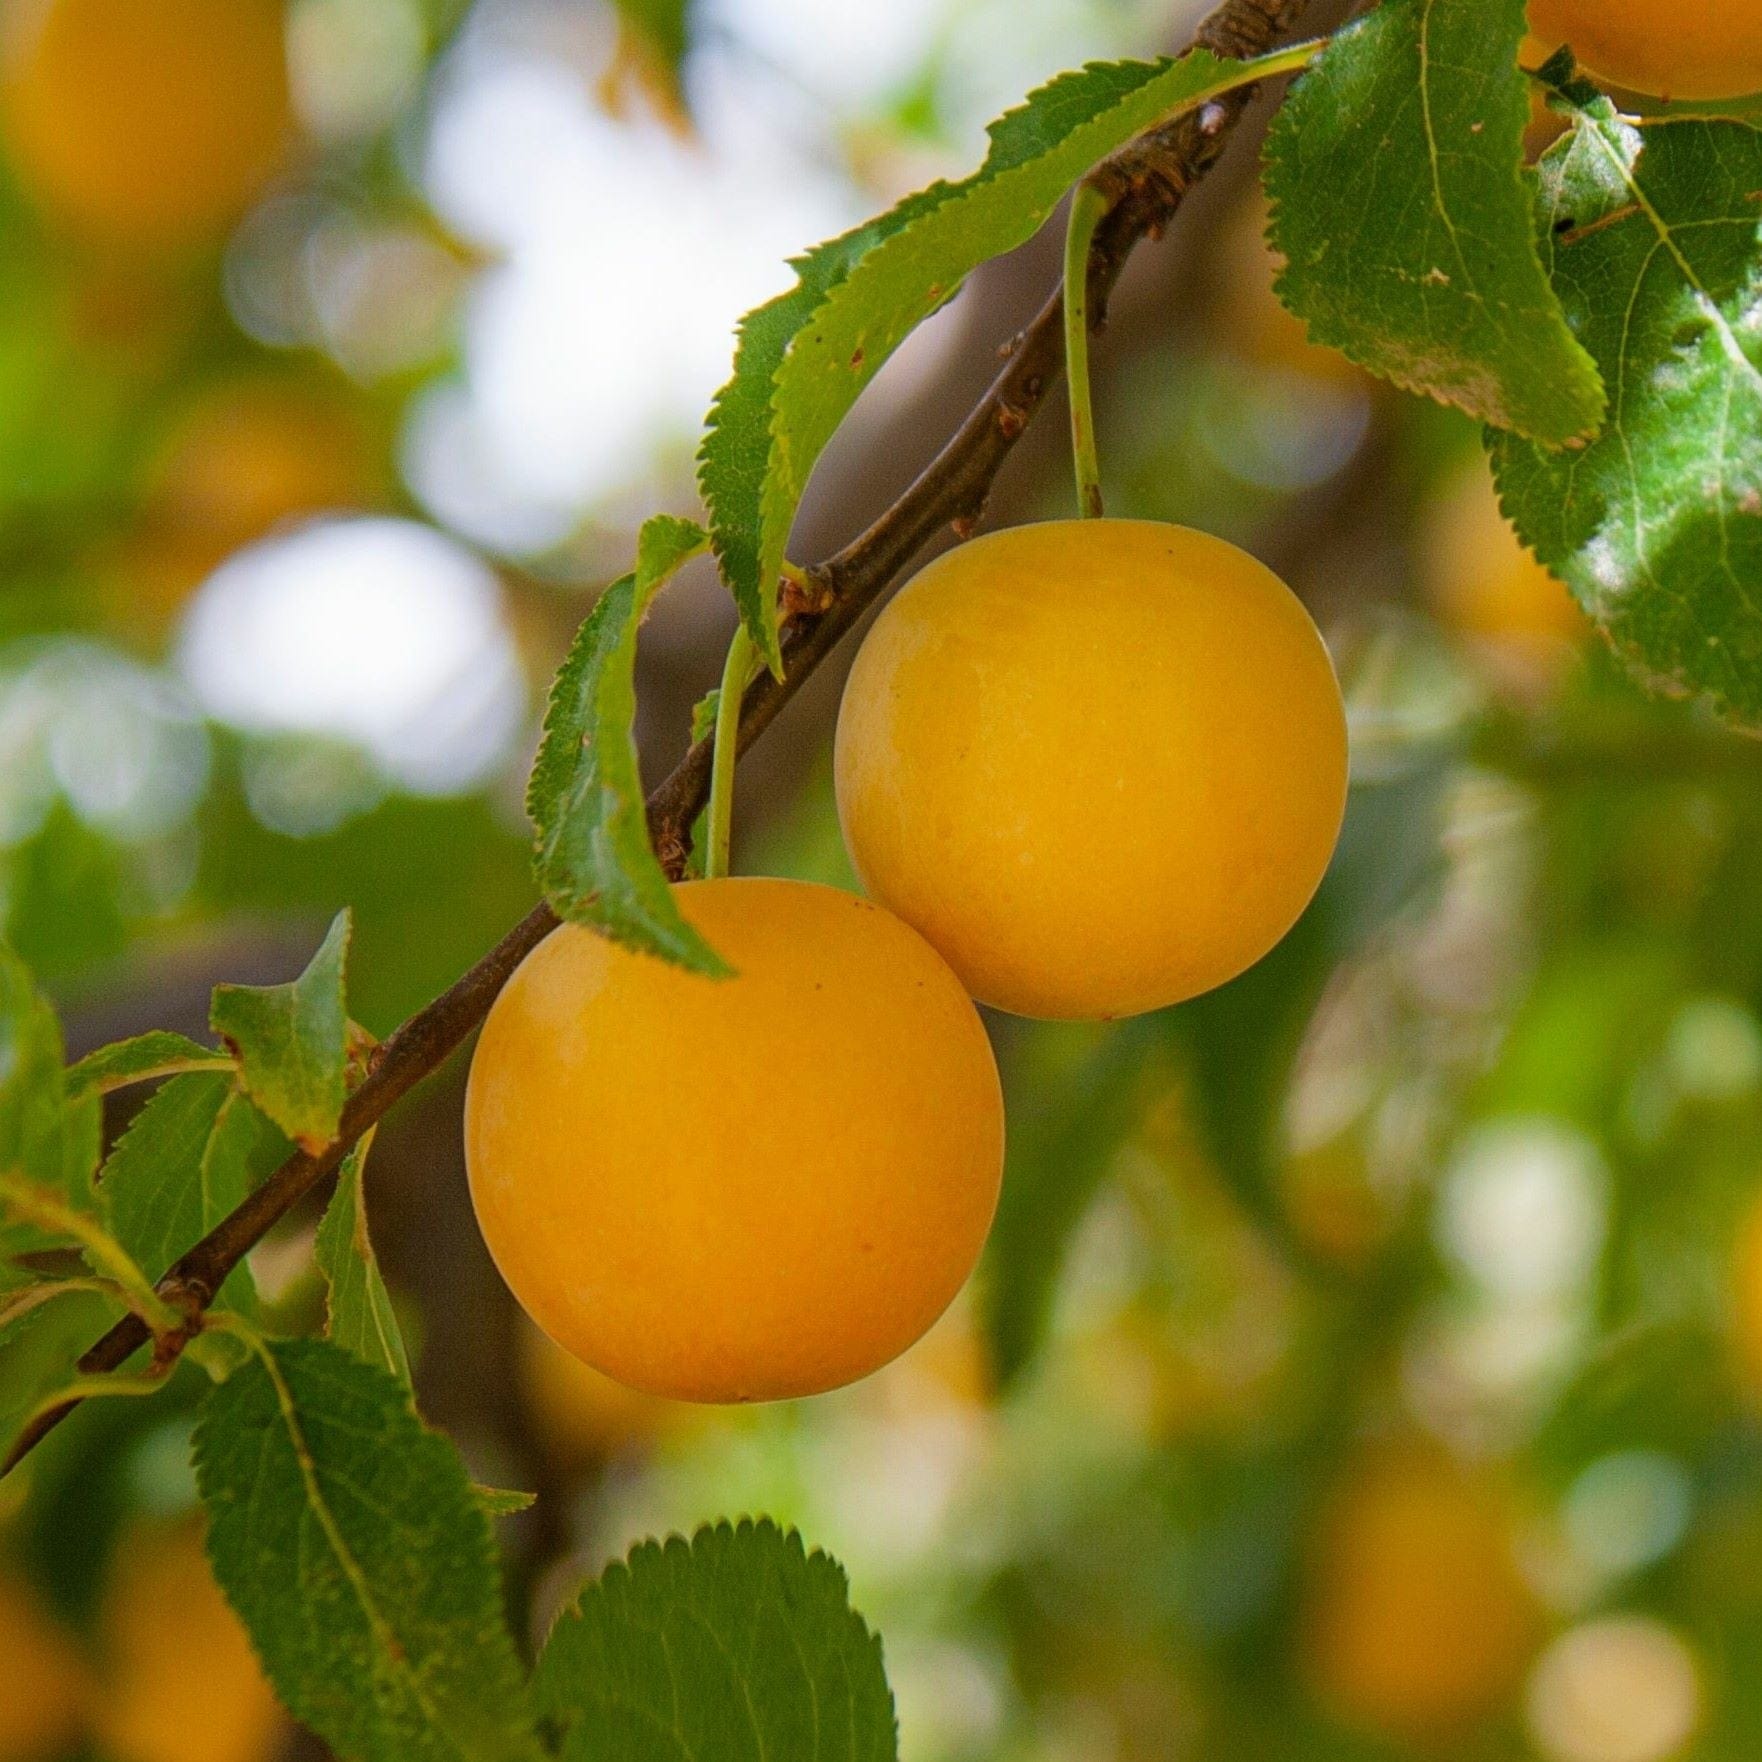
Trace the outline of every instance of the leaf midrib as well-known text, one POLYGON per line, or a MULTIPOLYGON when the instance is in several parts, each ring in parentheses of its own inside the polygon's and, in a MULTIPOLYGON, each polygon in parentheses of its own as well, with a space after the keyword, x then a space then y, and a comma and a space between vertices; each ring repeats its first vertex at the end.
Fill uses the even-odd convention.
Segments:
MULTIPOLYGON (((269 1376, 308 1499, 308 1504, 354 1593, 371 1630, 393 1672, 407 1683, 410 1693, 426 1717, 433 1732, 451 1742, 453 1737, 419 1675, 410 1667, 407 1651, 393 1626, 379 1610, 363 1570, 344 1539, 319 1485, 316 1466, 299 1421, 296 1403, 270 1348, 263 1340, 253 1339, 251 1343, 269 1376)), ((478 1762, 468 1751, 452 1743, 453 1752, 463 1762, 478 1762)))

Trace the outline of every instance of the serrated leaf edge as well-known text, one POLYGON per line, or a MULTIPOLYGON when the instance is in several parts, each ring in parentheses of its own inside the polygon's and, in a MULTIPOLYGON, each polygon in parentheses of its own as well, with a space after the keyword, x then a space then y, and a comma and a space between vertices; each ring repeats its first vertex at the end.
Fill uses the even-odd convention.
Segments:
MULTIPOLYGON (((348 1548, 318 1484, 316 1465, 299 1420, 297 1404, 275 1358, 274 1347, 253 1329, 235 1320, 228 1324, 265 1367, 307 1493, 309 1505, 373 1632, 393 1668, 410 1682, 413 1695, 437 1733, 447 1732, 439 1711, 427 1695, 420 1675, 412 1668, 394 1628, 383 1615, 360 1564, 348 1548)), ((418 1426, 431 1437, 439 1438, 421 1420, 408 1393, 391 1376, 344 1353, 348 1362, 385 1378, 418 1426)), ((486 1558, 494 1559, 494 1544, 483 1505, 474 1499, 469 1504, 482 1520, 486 1558)), ((194 1451, 199 1474, 203 1459, 201 1425, 197 1428, 194 1451)), ((218 1579, 224 1585, 219 1562, 214 1559, 210 1526, 208 1551, 218 1579)), ((268 1664, 252 1635, 252 1645, 268 1675, 268 1664)), ((329 1343, 306 1341, 285 1343, 294 1346, 321 1346, 329 1343)), ((460 1762, 478 1762, 468 1752, 459 1749, 460 1762)))
MULTIPOLYGON (((745 314, 738 327, 734 371, 715 396, 697 457, 699 489, 711 517, 712 547, 751 638, 773 673, 781 674, 775 582, 782 568, 788 528, 815 460, 804 461, 797 484, 782 482, 778 464, 790 457, 790 438, 774 395, 794 351, 819 314, 870 255, 896 241, 948 203, 999 179, 1030 172, 1046 154, 1039 154, 998 170, 995 166, 1001 135, 1063 84, 1110 71, 1142 68, 1145 77, 1109 106, 1083 118, 1046 151, 1053 151, 1079 129, 1093 129, 1129 104, 1147 86, 1180 67, 1215 70, 1217 77, 1170 104, 1168 111, 1133 130, 1127 140, 1262 74, 1247 63, 1219 58, 1201 46, 1178 57, 1143 60, 1091 61, 1041 84, 988 126, 986 158, 970 175, 957 180, 940 179, 876 217, 788 260, 798 279, 792 288, 745 314), (810 300, 794 325, 767 382, 768 445, 756 495, 751 532, 721 505, 714 479, 725 415, 733 403, 750 395, 750 383, 741 373, 741 357, 761 320, 805 296, 810 300), (816 298, 809 277, 825 267, 831 272, 816 298), (750 572, 746 565, 748 552, 756 552, 750 572)), ((920 322, 955 294, 970 267, 930 293, 920 322)), ((891 350, 866 361, 857 392, 880 369, 891 350)))
MULTIPOLYGON (((1287 263, 1274 279, 1274 293, 1286 311, 1302 323, 1312 343, 1332 349, 1401 390, 1447 407, 1462 407, 1436 387, 1386 364, 1363 362, 1330 327, 1297 310, 1289 297, 1290 268, 1287 263)), ((1586 444, 1600 432, 1609 410, 1609 395, 1598 366, 1581 343, 1571 333, 1562 310, 1559 321, 1569 349, 1591 375, 1600 393, 1600 412, 1579 431, 1563 439, 1531 435, 1520 429, 1510 430, 1553 450, 1586 444)), ((1287 200, 1275 192, 1271 171, 1281 126, 1288 126, 1289 111, 1282 107, 1272 122, 1264 150, 1267 171, 1262 180, 1267 202, 1266 244, 1283 260, 1284 254, 1278 244, 1279 221, 1287 200)), ((1337 30, 1315 64, 1294 82, 1293 91, 1314 72, 1323 67, 1331 50, 1377 27, 1382 16, 1380 8, 1350 21, 1337 30)), ((1524 237, 1542 286, 1552 295, 1552 287, 1532 232, 1524 237)), ((1516 179, 1529 207, 1534 207, 1522 164, 1516 168, 1516 179)), ((1428 16, 1438 0, 1417 0, 1428 16)), ((1420 98, 1427 107, 1429 133, 1429 99, 1422 84, 1420 98)), ((1483 420, 1478 411, 1467 412, 1483 420)), ((1440 193, 1439 212, 1444 212, 1440 193)))

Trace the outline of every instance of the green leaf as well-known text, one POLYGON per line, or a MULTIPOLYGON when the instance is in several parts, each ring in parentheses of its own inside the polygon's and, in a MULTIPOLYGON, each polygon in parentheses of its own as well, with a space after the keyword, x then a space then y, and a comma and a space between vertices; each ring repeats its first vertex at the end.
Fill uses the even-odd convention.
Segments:
MULTIPOLYGON (((983 1328, 998 1389, 1006 1388, 1029 1364, 1042 1343, 1069 1246, 1125 1140, 1143 1111, 1146 1072, 1159 1037, 1144 1018, 1103 1028, 1041 1030, 1041 1042, 1080 1039, 1086 1047, 1048 1071, 1043 1060, 1011 1063, 1006 1075, 1009 1122, 1006 1169, 997 1214, 987 1243, 979 1290, 983 1328)), ((1059 1047, 1043 1044, 1040 1050, 1055 1057, 1059 1047)))
POLYGON ((492 1517, 516 1515, 532 1507, 536 1502, 536 1495, 523 1491, 494 1488, 475 1483, 472 1488, 473 1495, 487 1514, 492 1517))
POLYGON ((913 329, 954 295, 973 268, 1022 244, 1036 232, 1067 189, 1101 159, 1159 121, 1244 82, 1243 66, 1196 51, 1176 62, 1094 64, 1053 80, 991 126, 989 154, 980 170, 961 182, 939 181, 879 217, 793 260, 798 286, 745 316, 740 327, 733 375, 715 399, 699 459, 699 487, 711 515, 715 553, 753 641, 772 671, 781 672, 776 593, 789 530, 810 473, 828 440, 863 388, 913 329))
POLYGON ((1674 693, 1705 693, 1724 716, 1752 731, 1762 729, 1762 234, 1762 132, 1736 121, 1650 119, 1642 130, 1620 119, 1606 99, 1586 99, 1571 130, 1541 162, 1540 214, 1549 269, 1574 326, 1610 381, 1615 404, 1609 424, 1584 451, 1555 458, 1506 435, 1488 438, 1504 507, 1540 560, 1563 578, 1634 670, 1674 693))
POLYGON ((1439 806, 1442 765, 1433 763, 1353 787, 1337 850, 1314 901, 1279 945, 1239 978, 1168 1013, 1165 1022, 1189 1055, 1194 1119, 1221 1175, 1245 1210, 1277 1237, 1288 1237, 1278 1180, 1283 1147, 1282 1112, 1301 1047, 1324 991, 1340 965, 1356 955, 1438 877, 1443 864, 1439 806))
POLYGON ((9 948, 0 943, 0 1168, 18 1171, 34 1181, 63 1191, 66 1172, 66 1120, 61 1031, 53 1008, 39 992, 27 968, 9 948))
POLYGON ((643 1543, 583 1591, 554 1627, 533 1679, 538 1711, 562 1731, 564 1762, 892 1762, 898 1753, 895 1717, 878 1640, 849 1606, 846 1576, 834 1561, 764 1519, 700 1529, 693 1538, 643 1543))
MULTIPOLYGON (((152 1279, 160 1279, 173 1262, 239 1204, 291 1151, 286 1139, 223 1074, 193 1073, 168 1080, 144 1105, 107 1158, 98 1183, 102 1214, 111 1234, 152 1279)), ((249 1268, 241 1265, 228 1277, 218 1300, 248 1312, 255 1300, 249 1268)))
POLYGON ((610 585, 582 625, 552 688, 542 739, 528 786, 527 809, 536 831, 535 875, 558 916, 596 929, 613 940, 712 977, 730 971, 682 917, 650 844, 633 730, 636 707, 634 669, 638 628, 656 592, 684 562, 708 548, 708 535, 693 522, 661 515, 646 522, 639 538, 636 570, 610 585))
POLYGON ((659 68, 677 92, 680 70, 689 46, 689 23, 694 0, 613 0, 618 14, 649 46, 656 58, 659 68))
POLYGON ((1387 0, 1374 13, 1343 30, 1298 83, 1276 118, 1265 151, 1272 241, 1288 262, 1277 288, 1285 304, 1309 325, 1310 335, 1400 386, 1458 406, 1486 422, 1556 446, 1593 433, 1606 406, 1597 370, 1569 327, 1539 262, 1521 151, 1530 95, 1515 58, 1525 29, 1525 0, 1387 0))
POLYGON ((179 1325, 179 1314, 159 1296, 152 1281, 123 1246, 90 1211, 69 1204, 58 1189, 38 1185, 9 1171, 0 1170, 0 1217, 8 1214, 42 1230, 54 1244, 68 1251, 77 1250, 95 1273, 101 1276, 156 1333, 179 1325))
MULTIPOLYGON (((100 1124, 95 1101, 68 1102, 65 1092, 62 1034, 54 1009, 38 990, 27 967, 9 947, 0 942, 0 1173, 10 1172, 51 1191, 82 1211, 92 1208, 91 1176, 97 1160, 100 1124)), ((53 1245, 54 1239, 37 1226, 0 1214, 0 1264, 15 1254, 53 1245)))
POLYGON ((161 1277, 172 1262, 205 1232, 206 1205, 202 1191, 202 1165, 221 1110, 234 1090, 230 1078, 221 1075, 191 1074, 168 1081, 145 1103, 112 1149, 99 1175, 100 1212, 110 1233, 154 1281, 161 1277))
POLYGON ((103 1134, 102 1098, 94 1091, 67 1098, 61 1124, 61 1190, 84 1210, 94 1206, 93 1183, 102 1152, 103 1134))
POLYGON ((93 1051, 68 1069, 65 1081, 69 1095, 77 1097, 89 1092, 101 1094, 137 1083, 191 1071, 231 1070, 235 1063, 229 1053, 203 1045, 179 1033, 155 1030, 93 1051))
POLYGON ((693 705, 690 721, 690 739, 693 744, 711 737, 714 732, 720 705, 720 687, 713 687, 693 705))
POLYGON ((1555 1486, 1567 1484, 1593 1462, 1612 1453, 1657 1450, 1682 1461, 1700 1458, 1732 1424, 1729 1343, 1697 1320, 1662 1319, 1610 1333, 1578 1365, 1552 1402, 1530 1446, 1530 1459, 1555 1486))
POLYGON ((74 1377, 77 1358, 125 1312, 123 1304, 112 1297, 75 1286, 49 1302, 28 1310, 0 1328, 0 1460, 4 1457, 28 1416, 48 1397, 74 1377))
POLYGON ((1593 940, 1563 939, 1546 948, 1521 1001, 1503 1027, 1497 1053, 1475 1086, 1471 1105, 1476 1116, 1547 1116, 1600 1135, 1610 1133, 1631 1093, 1634 1072, 1655 1061, 1670 1024, 1694 986, 1691 948, 1687 940, 1625 929, 1593 940))
POLYGON ((207 1396, 196 1430, 193 1459, 210 1520, 208 1545, 218 1581, 245 1622, 276 1690, 291 1711, 349 1762, 485 1762, 536 1758, 519 1670, 505 1623, 491 1526, 455 1449, 419 1422, 407 1391, 390 1376, 327 1341, 258 1341, 252 1360, 207 1396))
POLYGON ((352 1150, 339 1169, 336 1190, 317 1233, 316 1260, 329 1285, 327 1337, 365 1361, 387 1371, 407 1388, 412 1380, 407 1350, 369 1236, 363 1186, 367 1145, 361 1142, 352 1150))
POLYGON ((338 913, 313 961, 295 982, 265 987, 221 985, 214 990, 210 1024, 237 1055, 240 1078, 247 1092, 269 1118, 307 1151, 319 1151, 334 1138, 347 1093, 348 1020, 344 990, 344 970, 350 933, 350 913, 338 913))

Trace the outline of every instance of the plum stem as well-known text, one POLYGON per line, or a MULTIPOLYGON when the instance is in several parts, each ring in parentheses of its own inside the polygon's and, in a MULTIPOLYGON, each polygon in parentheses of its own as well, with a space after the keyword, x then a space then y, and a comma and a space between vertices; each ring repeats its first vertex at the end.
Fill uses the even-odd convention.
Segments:
POLYGON ((1079 510, 1084 518, 1100 518, 1104 512, 1091 395, 1089 363, 1089 286, 1091 247, 1096 228, 1111 205, 1106 192, 1087 180, 1076 187, 1071 200, 1065 241, 1063 325, 1072 445, 1079 510))
POLYGON ((714 741, 703 868, 706 878, 720 878, 729 874, 734 782, 742 704, 757 653, 743 621, 737 625, 729 645, 720 684, 714 730, 714 741))

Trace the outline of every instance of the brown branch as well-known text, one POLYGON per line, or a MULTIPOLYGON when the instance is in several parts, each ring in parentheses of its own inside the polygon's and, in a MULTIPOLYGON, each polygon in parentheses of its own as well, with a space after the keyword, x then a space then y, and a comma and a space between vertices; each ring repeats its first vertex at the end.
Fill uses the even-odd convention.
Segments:
MULTIPOLYGON (((976 523, 998 472, 1062 367, 1062 297, 1056 289, 1011 347, 1007 364, 959 429, 894 506, 851 543, 809 574, 828 598, 824 610, 797 613, 784 630, 785 678, 763 675, 749 688, 742 707, 738 746, 743 753, 861 615, 945 524, 963 533, 976 523)), ((283 1216, 337 1167, 356 1139, 465 1040, 521 960, 559 922, 548 906, 541 903, 454 986, 389 1036, 344 1110, 336 1139, 319 1154, 295 1154, 170 1269, 158 1286, 167 1298, 196 1316, 210 1304, 227 1275, 283 1216)), ((1112 202, 1095 235, 1089 266, 1091 328, 1100 329, 1109 297, 1135 244, 1162 231, 1194 184, 1213 166, 1253 95, 1244 87, 1134 141, 1090 174, 1112 202)), ((679 877, 690 851, 690 829, 707 796, 712 746, 700 740, 654 791, 647 804, 651 843, 670 876, 679 877)), ((1196 31, 1194 44, 1242 60, 1269 51, 1302 11, 1308 0, 1224 0, 1196 31)), ((83 1375, 115 1371, 148 1341, 145 1325, 132 1315, 120 1321, 78 1361, 83 1375)), ((42 1415, 18 1439, 0 1472, 8 1470, 77 1405, 69 1402, 42 1415)))

